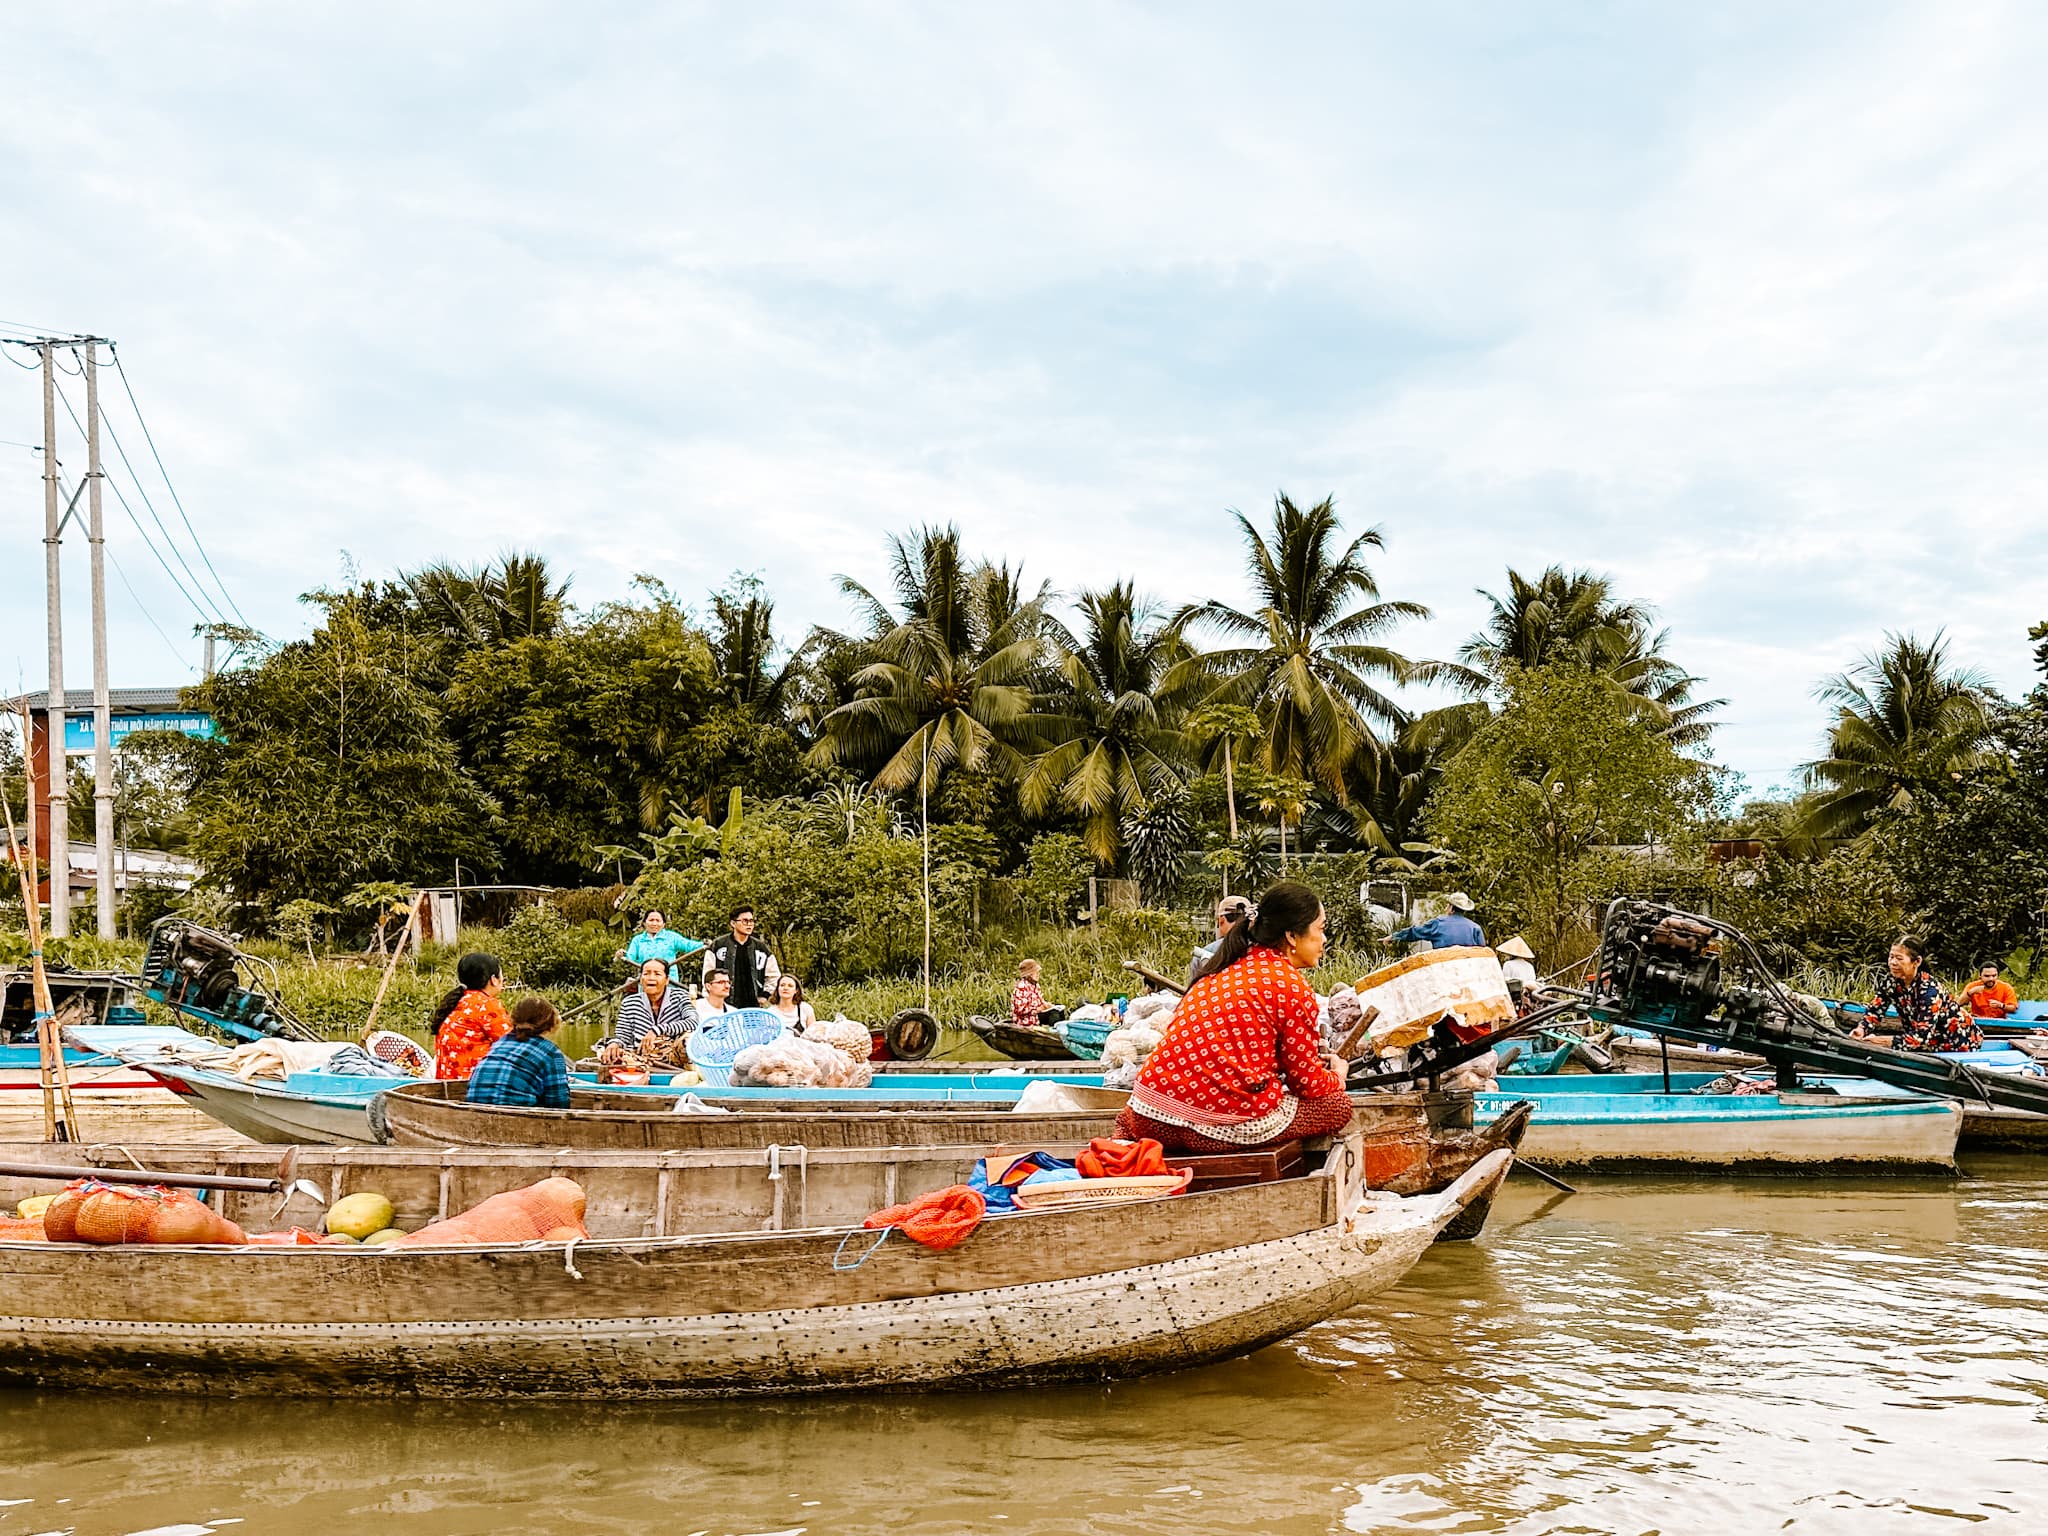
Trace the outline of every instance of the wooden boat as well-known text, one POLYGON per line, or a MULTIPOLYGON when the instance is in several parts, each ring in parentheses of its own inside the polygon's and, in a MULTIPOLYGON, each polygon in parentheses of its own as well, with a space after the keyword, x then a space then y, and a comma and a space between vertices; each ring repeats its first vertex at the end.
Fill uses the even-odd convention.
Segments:
MULTIPOLYGON (((105 1247, 0 1241, 0 1384, 90 1390, 505 1399, 514 1397, 663 1398, 1002 1386, 1103 1380, 1195 1365, 1252 1351, 1352 1307, 1401 1278, 1459 1212, 1500 1185, 1512 1156, 1496 1152, 1439 1195, 1409 1198, 1365 1192, 1357 1138, 1342 1139, 1315 1168, 1296 1176, 1157 1199, 1069 1206, 989 1220, 948 1252, 839 1223, 807 1227, 781 1179, 743 1211, 708 1209, 693 1168, 630 1154, 609 1170, 598 1153, 559 1154, 590 1186, 590 1241, 445 1247, 105 1247)), ((406 1225, 548 1172, 529 1152, 487 1154, 356 1148, 331 1154, 326 1190, 375 1189, 394 1197, 406 1225)), ((851 1162, 867 1156, 878 1189, 897 1159, 851 1149, 851 1162)))
POLYGON ((1076 1060, 1074 1052, 1057 1030, 1043 1026, 1018 1026, 1011 1021, 976 1015, 967 1019, 967 1028, 980 1040, 1003 1056, 1019 1060, 1076 1060))
MULTIPOLYGON (((998 1105, 805 1101, 776 1106, 758 1102, 729 1115, 673 1113, 676 1094, 574 1088, 569 1111, 468 1104, 457 1084, 423 1083, 400 1086, 380 1098, 372 1115, 380 1137, 399 1146, 600 1150, 781 1149, 786 1156, 852 1147, 907 1149, 989 1143, 1020 1145, 1076 1144, 1115 1133, 1115 1107, 1020 1113, 998 1105)), ((1353 1095, 1367 1183, 1406 1196, 1440 1192, 1491 1152, 1520 1146, 1528 1116, 1506 1115, 1475 1129, 1470 1095, 1377 1093, 1353 1095)), ((1491 1201, 1475 1203, 1452 1236, 1477 1236, 1491 1201)))
POLYGON ((1482 1122, 1520 1100, 1537 1106, 1523 1151, 1546 1166, 1626 1170, 1693 1170, 1735 1174, 1805 1172, 1911 1173, 1953 1172, 1962 1116, 1956 1105, 1870 1085, 1872 1094, 1780 1093, 1710 1095, 1687 1092, 1720 1074, 1672 1074, 1673 1093, 1664 1093, 1662 1074, 1578 1075, 1518 1079, 1512 1091, 1477 1095, 1476 1115, 1482 1122))
POLYGON ((1766 1065, 1761 1057, 1748 1053, 1673 1041, 1665 1045, 1654 1035, 1618 1032, 1606 1043, 1621 1070, 1630 1073, 1660 1072, 1667 1056, 1672 1072, 1735 1071, 1754 1069, 1766 1065))

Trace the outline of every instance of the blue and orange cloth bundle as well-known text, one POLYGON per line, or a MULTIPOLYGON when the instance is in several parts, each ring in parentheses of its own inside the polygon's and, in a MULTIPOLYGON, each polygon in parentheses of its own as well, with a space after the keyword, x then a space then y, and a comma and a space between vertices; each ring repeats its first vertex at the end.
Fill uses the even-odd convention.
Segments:
POLYGON ((985 1217, 1018 1214, 1032 1190, 1090 1180, 1173 1179, 1174 1183, 1150 1192, 1165 1196, 1184 1192, 1193 1177, 1187 1169, 1176 1175, 1167 1166, 1161 1143, 1149 1139, 1134 1141, 1096 1137, 1076 1159, 1063 1159, 1042 1150, 979 1159, 967 1183, 948 1187, 872 1214, 863 1224, 867 1229, 898 1229, 925 1246, 939 1250, 957 1247, 985 1217))

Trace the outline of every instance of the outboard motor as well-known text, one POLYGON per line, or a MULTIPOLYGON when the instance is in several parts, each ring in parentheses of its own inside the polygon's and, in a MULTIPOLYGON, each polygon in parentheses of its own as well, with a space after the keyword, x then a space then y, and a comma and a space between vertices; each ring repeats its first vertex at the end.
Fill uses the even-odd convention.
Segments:
POLYGON ((233 937, 178 917, 165 917, 152 926, 143 966, 143 988, 149 998, 245 1041, 271 1036, 304 1036, 307 1032, 265 987, 245 973, 247 959, 233 937))

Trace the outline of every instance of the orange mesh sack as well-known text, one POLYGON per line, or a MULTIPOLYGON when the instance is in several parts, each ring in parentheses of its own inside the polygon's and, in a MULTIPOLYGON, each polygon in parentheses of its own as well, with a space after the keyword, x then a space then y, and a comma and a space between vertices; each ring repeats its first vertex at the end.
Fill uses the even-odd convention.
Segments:
POLYGON ((43 1223, 46 1237, 53 1241, 77 1241, 101 1245, 140 1244, 241 1244, 247 1241, 242 1229, 182 1190, 172 1190, 154 1186, 120 1187, 82 1180, 67 1187, 46 1210, 43 1223))
POLYGON ((430 1225, 384 1245, 389 1247, 475 1243, 514 1243, 587 1239, 589 1235, 583 1223, 586 1201, 582 1186, 567 1178, 550 1178, 529 1187, 492 1196, 460 1215, 430 1225))
POLYGON ((41 1217, 27 1218, 0 1216, 0 1241, 43 1241, 47 1236, 41 1217))
POLYGON ((975 1230, 987 1211, 983 1195, 967 1186, 955 1185, 923 1194, 906 1204, 889 1207, 870 1215, 862 1225, 868 1229, 896 1228, 925 1247, 943 1251, 957 1246, 975 1230))

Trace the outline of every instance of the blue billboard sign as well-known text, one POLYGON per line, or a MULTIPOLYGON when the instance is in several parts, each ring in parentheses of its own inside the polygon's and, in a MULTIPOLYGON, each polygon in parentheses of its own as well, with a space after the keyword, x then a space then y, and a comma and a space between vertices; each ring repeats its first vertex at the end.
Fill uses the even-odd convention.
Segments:
MULTIPOLYGON (((169 712, 112 715, 110 725, 111 746, 118 751, 126 735, 140 731, 171 731, 194 737, 210 739, 215 735, 215 724, 211 716, 202 712, 173 711, 169 712)), ((65 749, 68 754, 86 754, 96 750, 95 721, 91 713, 67 715, 65 721, 65 749)))

